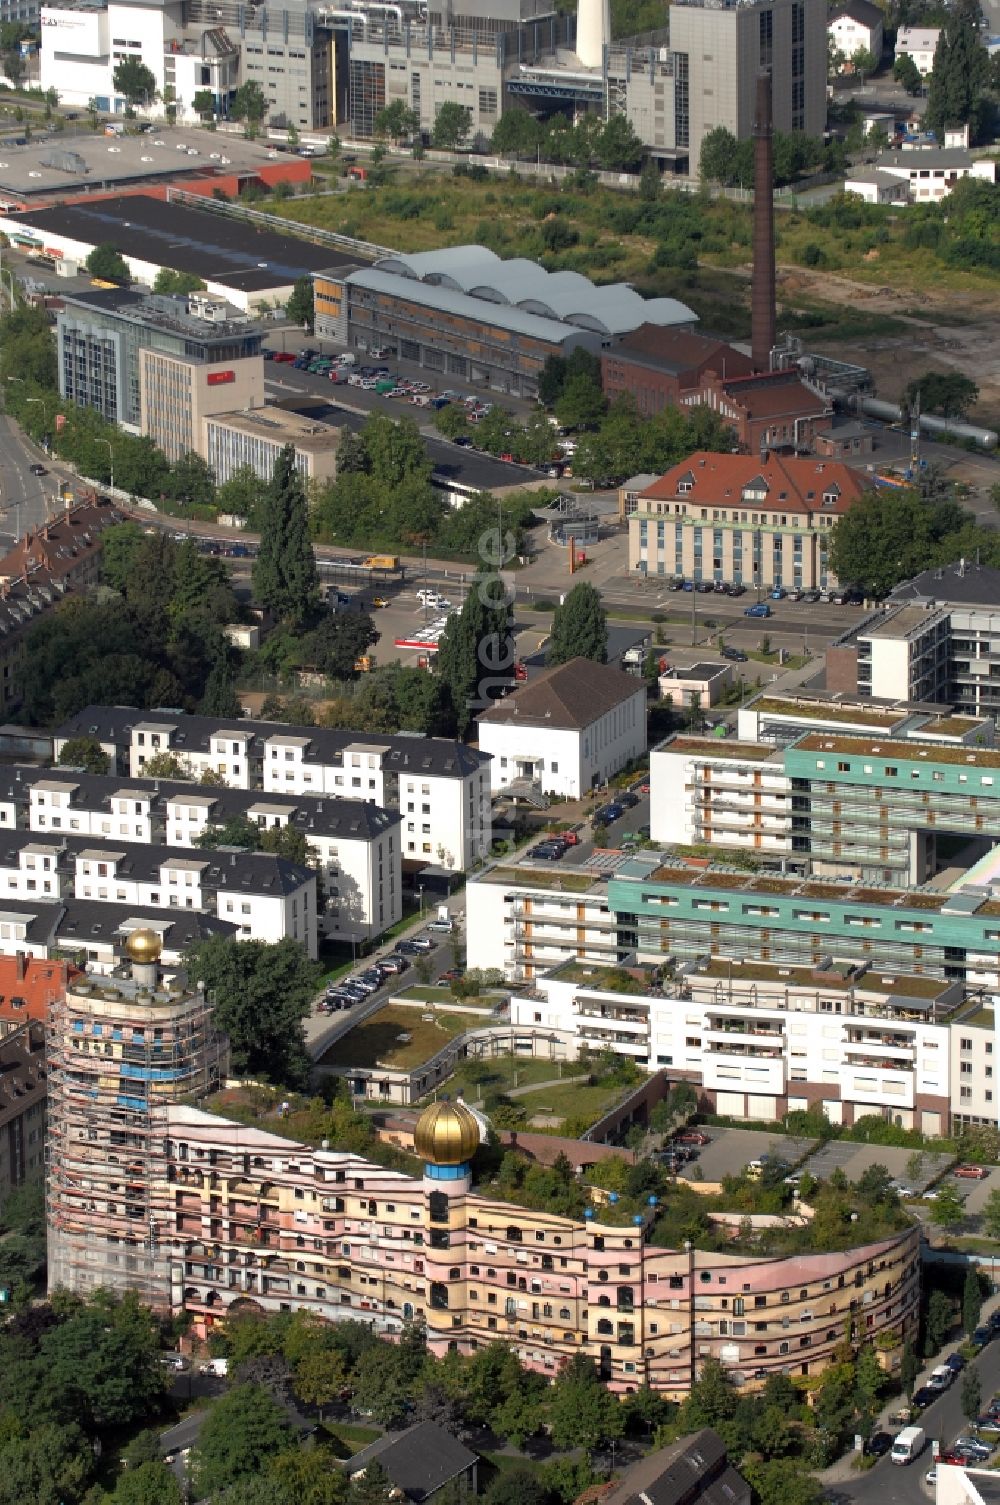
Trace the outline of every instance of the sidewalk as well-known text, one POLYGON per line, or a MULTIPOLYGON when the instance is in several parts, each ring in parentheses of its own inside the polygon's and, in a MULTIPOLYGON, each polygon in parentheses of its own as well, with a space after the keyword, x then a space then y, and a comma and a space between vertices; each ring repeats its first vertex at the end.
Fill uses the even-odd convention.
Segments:
MULTIPOLYGON (((842 1484, 863 1477, 853 1465, 856 1454, 852 1451, 846 1453, 826 1469, 818 1472, 817 1477, 824 1487, 836 1484, 842 1484)), ((896 1396, 885 1404, 874 1423, 873 1432, 883 1431, 892 1436, 900 1429, 890 1418, 906 1404, 902 1397, 896 1396)), ((933 1369, 943 1363, 948 1354, 960 1346, 961 1338, 957 1337, 945 1344, 937 1356, 927 1361, 922 1367, 914 1384, 915 1393, 925 1384, 933 1369)), ((1000 1309, 1000 1293, 986 1299, 983 1304, 980 1321, 987 1321, 994 1312, 1000 1309)), ((990 1398, 984 1394, 984 1402, 990 1398)))

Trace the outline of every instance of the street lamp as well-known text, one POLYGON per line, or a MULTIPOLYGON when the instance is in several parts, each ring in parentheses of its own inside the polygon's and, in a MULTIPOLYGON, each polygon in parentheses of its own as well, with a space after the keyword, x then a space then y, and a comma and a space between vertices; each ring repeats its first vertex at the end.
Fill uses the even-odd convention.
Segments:
POLYGON ((422 920, 424 911, 423 904, 424 885, 418 885, 419 903, 419 911, 420 917, 422 920))

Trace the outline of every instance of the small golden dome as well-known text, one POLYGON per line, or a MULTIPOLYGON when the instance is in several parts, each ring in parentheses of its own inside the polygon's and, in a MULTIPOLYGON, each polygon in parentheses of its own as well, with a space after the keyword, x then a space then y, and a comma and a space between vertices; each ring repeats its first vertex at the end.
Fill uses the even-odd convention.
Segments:
POLYGON ((162 952, 162 937, 150 928, 140 928, 130 934, 125 944, 125 952, 132 962, 142 964, 151 964, 158 961, 162 952))
POLYGON ((430 1105, 421 1114, 414 1129, 414 1145, 417 1155, 426 1162, 440 1166, 457 1166, 470 1160, 480 1144, 480 1130, 476 1118, 464 1104, 441 1100, 430 1105))

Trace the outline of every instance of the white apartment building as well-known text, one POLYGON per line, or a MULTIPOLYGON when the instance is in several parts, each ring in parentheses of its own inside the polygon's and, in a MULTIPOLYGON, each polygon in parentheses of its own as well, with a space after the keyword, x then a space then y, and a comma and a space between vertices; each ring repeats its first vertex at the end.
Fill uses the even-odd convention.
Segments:
POLYGON ((966 1013, 951 1026, 951 1085, 952 1123, 957 1126, 987 1125, 1000 1128, 1000 1041, 997 1036, 996 996, 985 997, 979 1007, 966 1013))
MULTIPOLYGON (((894 178, 905 186, 909 203, 939 202, 949 194, 956 183, 967 177, 979 179, 992 183, 996 183, 996 162, 990 158, 973 158, 966 149, 959 147, 905 149, 881 153, 876 159, 873 176, 880 183, 885 177, 894 178)), ((852 178, 845 180, 845 191, 855 191, 852 178)))
POLYGON ((929 1134, 947 1133, 950 1113, 950 1057, 954 1016, 964 1006, 965 992, 960 983, 846 967, 818 969, 716 959, 683 969, 679 982, 653 992, 636 968, 632 991, 602 986, 601 967, 571 962, 538 979, 531 995, 511 997, 511 1024, 550 1029, 569 1046, 620 1050, 651 1070, 662 1069, 694 1083, 708 1111, 771 1122, 791 1110, 821 1106, 831 1122, 847 1124, 873 1112, 929 1134))
POLYGON ((493 867, 466 883, 467 964, 471 968, 500 969, 511 982, 535 978, 561 962, 571 959, 599 964, 615 964, 620 958, 617 921, 608 906, 606 877, 579 869, 561 875, 528 869, 493 867))
POLYGON ((781 750, 765 744, 675 735, 652 750, 650 757, 650 838, 666 845, 711 844, 758 853, 788 854, 793 850, 790 781, 785 772, 781 750))
POLYGON ((124 114, 128 101, 115 89, 114 74, 120 63, 133 58, 149 69, 155 81, 155 96, 143 103, 143 113, 164 116, 167 101, 176 102, 178 118, 198 119, 193 103, 196 94, 208 89, 219 107, 238 83, 240 51, 221 26, 188 25, 185 6, 174 1, 156 6, 110 2, 106 4, 50 4, 41 6, 40 84, 43 91, 55 89, 63 103, 86 107, 93 98, 101 112, 124 114))
POLYGON ((801 689, 778 695, 763 692, 738 709, 737 736, 741 743, 764 743, 783 748, 807 733, 827 732, 833 735, 880 736, 957 746, 994 746, 995 726, 989 718, 952 714, 947 706, 933 701, 915 702, 892 697, 876 701, 855 693, 831 692, 828 673, 828 690, 818 692, 801 689))
POLYGON ((115 842, 97 843, 86 837, 59 836, 46 839, 28 832, 12 831, 0 837, 0 893, 7 897, 56 903, 66 897, 157 910, 185 909, 215 915, 236 927, 239 938, 276 942, 287 937, 299 941, 314 958, 317 954, 317 884, 315 871, 271 855, 232 850, 196 852, 115 842))
POLYGON ((224 720, 169 712, 143 713, 131 707, 87 707, 59 729, 54 738, 55 757, 72 736, 93 737, 132 778, 143 778, 149 758, 165 753, 173 755, 194 780, 207 775, 235 788, 288 796, 323 796, 369 803, 400 812, 402 861, 417 865, 439 865, 458 873, 489 854, 492 838, 488 753, 467 747, 462 742, 403 733, 383 736, 247 720, 224 720))
POLYGON ((829 13, 827 24, 827 33, 836 51, 840 52, 849 61, 860 51, 869 52, 877 62, 881 59, 883 40, 883 15, 879 7, 868 0, 844 0, 829 13))
POLYGON ((647 692, 644 682, 613 668, 580 657, 543 672, 477 716, 480 748, 491 757, 491 776, 494 793, 521 785, 548 794, 576 798, 601 785, 646 753, 647 741, 647 692))
POLYGON ((125 941, 135 929, 151 929, 162 936, 164 965, 178 967, 192 946, 214 935, 237 939, 237 926, 201 911, 181 909, 151 910, 129 905, 65 897, 56 903, 46 898, 0 898, 0 955, 29 954, 37 958, 69 957, 93 972, 110 973, 121 963, 125 941))
POLYGON ((911 57, 919 72, 926 77, 933 71, 934 58, 941 32, 940 28, 900 26, 897 32, 895 55, 897 59, 905 55, 911 57))
POLYGON ((208 830, 240 817, 263 829, 290 826, 303 834, 314 853, 323 899, 318 917, 319 934, 330 939, 363 942, 373 940, 402 917, 400 817, 370 802, 314 796, 263 796, 254 792, 163 781, 134 780, 28 767, 7 769, 0 783, 0 830, 24 826, 37 833, 65 833, 106 842, 117 841, 191 849, 208 830))

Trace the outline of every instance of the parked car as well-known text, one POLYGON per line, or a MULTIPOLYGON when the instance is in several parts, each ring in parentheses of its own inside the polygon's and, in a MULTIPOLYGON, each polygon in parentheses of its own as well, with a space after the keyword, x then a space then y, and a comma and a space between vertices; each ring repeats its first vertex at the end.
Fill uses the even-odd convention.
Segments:
POLYGON ((924 1482, 930 1486, 936 1486, 937 1478, 937 1468, 935 1464, 925 1473, 924 1482))
POLYGON ((960 1373, 966 1366, 966 1361, 963 1355, 958 1352, 953 1352, 944 1362, 952 1369, 954 1373, 960 1373))
POLYGON ((616 803, 628 809, 637 807, 640 802, 640 796, 631 792, 626 792, 618 795, 616 803))
POLYGON ((733 647, 727 646, 722 648, 721 652, 721 656, 732 661, 741 663, 749 661, 747 653, 740 649, 733 647))
POLYGON ((772 614, 770 606, 765 602, 761 602, 744 609, 744 616, 754 618, 769 618, 772 614))
POLYGON ((420 954, 422 948, 413 940, 405 939, 398 942, 396 948, 396 953, 405 957, 420 954))
POLYGON ((425 936, 420 936, 413 939, 409 944, 413 946, 418 953, 425 953, 431 951, 434 946, 434 942, 425 936))
POLYGON ((710 1143, 710 1136, 700 1130, 693 1129, 679 1131, 674 1137, 675 1143, 683 1145, 691 1145, 704 1146, 710 1143))
POLYGON ((725 587, 725 593, 732 597, 738 597, 745 594, 746 587, 740 583, 732 582, 725 587))
POLYGON ((409 964, 405 955, 395 953, 387 957, 383 958, 380 964, 385 972, 391 975, 399 975, 408 969, 409 964))
POLYGON ((439 918, 430 922, 427 927, 428 931, 437 934, 451 934, 454 928, 454 922, 449 918, 447 919, 439 918))
POLYGON ((560 860, 566 849, 562 847, 556 847, 543 844, 539 844, 529 849, 527 857, 537 860, 560 860))
POLYGON ((887 1432, 877 1431, 872 1434, 868 1440, 865 1451, 872 1456, 879 1457, 883 1456, 890 1450, 892 1443, 892 1437, 887 1432))
POLYGON ((937 1398, 938 1392, 926 1387, 922 1387, 914 1393, 911 1404, 919 1409, 925 1408, 929 1405, 937 1398))
POLYGON ((352 985, 360 990, 366 995, 374 993, 381 984, 381 980, 373 981, 359 975, 351 979, 352 985))
POLYGON ((182 1355, 175 1353, 167 1353, 159 1355, 159 1361, 161 1365, 172 1370, 178 1371, 183 1371, 185 1367, 185 1360, 182 1355))
POLYGON ((30 471, 33 476, 42 477, 48 474, 46 467, 38 463, 35 463, 30 466, 30 471))
POLYGON ((969 1453, 974 1459, 981 1461, 989 1458, 994 1450, 992 1446, 970 1436, 963 1435, 956 1439, 951 1446, 953 1451, 961 1451, 969 1453))
POLYGON ((383 596, 380 595, 372 596, 371 605, 375 609, 388 608, 390 604, 389 600, 383 596))
POLYGON ((776 600, 781 600, 785 598, 787 594, 786 590, 780 586, 776 586, 771 593, 771 599, 776 600))
POLYGON ((988 1326, 981 1326, 976 1329, 972 1335, 971 1341, 974 1346, 978 1348, 983 1347, 990 1342, 993 1336, 993 1329, 988 1326))
POLYGON ((962 1164, 955 1168, 954 1173, 956 1177, 967 1179, 984 1179, 988 1173, 986 1168, 982 1166, 973 1164, 962 1164))

